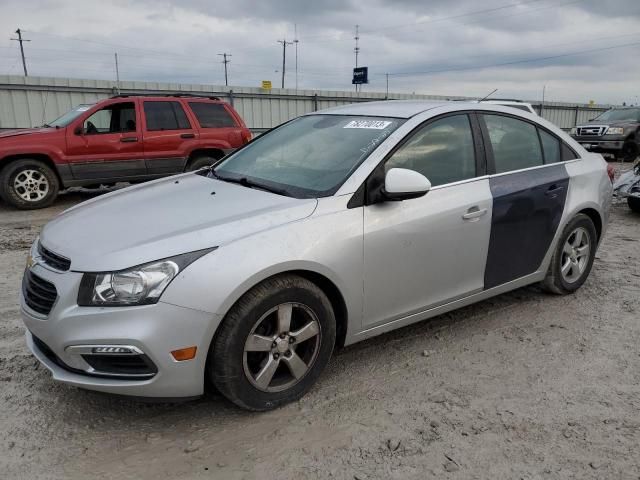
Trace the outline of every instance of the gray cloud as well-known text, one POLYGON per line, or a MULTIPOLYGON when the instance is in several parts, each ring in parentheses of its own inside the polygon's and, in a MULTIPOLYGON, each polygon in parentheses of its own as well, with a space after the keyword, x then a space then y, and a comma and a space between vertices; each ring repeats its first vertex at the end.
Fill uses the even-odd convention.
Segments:
MULTIPOLYGON (((390 73, 391 90, 450 95, 481 95, 497 87, 501 96, 537 99, 544 84, 554 100, 614 102, 634 102, 640 65, 630 60, 640 45, 568 55, 604 47, 640 43, 640 5, 637 0, 534 0, 490 0, 481 3, 474 0, 405 0, 360 2, 339 0, 307 2, 292 0, 248 1, 167 0, 161 3, 149 0, 84 0, 81 7, 71 0, 4 0, 0 9, 0 25, 8 40, 0 40, 0 73, 20 74, 21 66, 16 43, 7 38, 19 25, 33 41, 26 45, 29 67, 33 75, 114 78, 113 52, 119 53, 121 78, 135 80, 220 84, 224 80, 218 52, 231 52, 230 77, 233 85, 257 86, 265 78, 279 84, 282 51, 277 39, 294 37, 294 23, 298 28, 299 84, 302 89, 350 89, 350 71, 354 63, 353 25, 361 25, 361 64, 370 66, 371 83, 363 89, 381 91, 385 89, 385 73, 390 73), (415 75, 396 75, 420 71, 415 75)), ((294 87, 294 48, 288 49, 287 87, 294 87)))

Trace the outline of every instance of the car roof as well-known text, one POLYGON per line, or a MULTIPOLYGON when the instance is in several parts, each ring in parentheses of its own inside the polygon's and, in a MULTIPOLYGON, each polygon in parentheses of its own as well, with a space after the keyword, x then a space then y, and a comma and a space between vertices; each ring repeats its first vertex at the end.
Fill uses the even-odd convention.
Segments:
POLYGON ((447 101, 428 101, 406 100, 387 100, 385 101, 362 102, 341 106, 335 107, 312 113, 313 114, 348 115, 389 117, 402 118, 409 118, 430 109, 451 104, 447 101))

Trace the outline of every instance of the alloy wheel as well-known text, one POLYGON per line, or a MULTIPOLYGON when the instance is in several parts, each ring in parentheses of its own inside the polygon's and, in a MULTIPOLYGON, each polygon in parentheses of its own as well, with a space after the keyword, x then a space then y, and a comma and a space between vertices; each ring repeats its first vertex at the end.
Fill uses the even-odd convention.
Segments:
POLYGON ((564 279, 568 283, 573 283, 577 281, 585 271, 589 262, 589 256, 591 247, 589 234, 586 229, 582 227, 578 227, 568 236, 563 248, 561 259, 561 273, 564 279))
POLYGON ((279 392, 287 389, 298 383, 312 367, 320 349, 322 332, 317 316, 308 306, 298 303, 283 303, 267 311, 254 325, 245 342, 243 357, 243 366, 246 377, 255 388, 267 392, 279 392))
POLYGON ((50 189, 49 181, 43 173, 38 170, 32 169, 27 169, 19 172, 15 177, 13 184, 14 192, 23 200, 29 202, 37 202, 46 197, 50 189))

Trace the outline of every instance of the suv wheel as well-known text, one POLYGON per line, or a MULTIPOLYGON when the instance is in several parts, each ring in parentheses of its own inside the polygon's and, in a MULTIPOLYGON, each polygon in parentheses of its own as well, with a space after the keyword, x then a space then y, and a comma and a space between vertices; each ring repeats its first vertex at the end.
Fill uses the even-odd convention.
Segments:
POLYGON ((185 170, 185 171, 189 172, 190 171, 194 171, 202 168, 211 166, 214 163, 219 159, 212 156, 205 155, 203 156, 199 156, 192 159, 185 170))
POLYGON ((640 198, 636 197, 630 197, 627 197, 627 201, 629 208, 633 211, 637 213, 640 213, 640 198))
POLYGON ((269 279, 249 291, 234 305, 221 324, 209 352, 209 369, 214 385, 220 393, 240 407, 256 411, 269 410, 302 397, 313 385, 329 361, 335 341, 336 330, 334 313, 329 300, 320 288, 310 281, 296 275, 284 275, 269 279))
POLYGON ((621 157, 623 161, 628 162, 632 162, 637 158, 638 154, 638 144, 633 140, 627 140, 623 145, 621 153, 621 157))
POLYGON ((20 209, 35 209, 49 206, 57 196, 59 189, 59 181, 54 171, 47 165, 39 160, 23 159, 8 164, 0 173, 0 195, 6 203, 20 209))
POLYGON ((567 294, 575 292, 586 280, 590 272, 595 256, 597 244, 597 233, 592 220, 587 215, 579 214, 566 225, 566 226, 558 242, 546 277, 541 286, 549 292, 559 294, 567 294))

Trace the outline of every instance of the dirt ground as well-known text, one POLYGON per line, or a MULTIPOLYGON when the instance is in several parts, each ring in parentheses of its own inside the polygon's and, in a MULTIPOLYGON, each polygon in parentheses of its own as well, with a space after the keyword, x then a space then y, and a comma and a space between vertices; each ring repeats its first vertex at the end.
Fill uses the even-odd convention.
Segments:
POLYGON ((538 479, 640 479, 640 215, 633 214, 623 202, 614 205, 608 230, 587 283, 573 297, 550 296, 533 287, 528 287, 344 349, 337 354, 315 388, 303 400, 270 413, 256 414, 240 411, 215 394, 184 404, 147 404, 56 384, 26 349, 17 299, 27 249, 44 223, 69 206, 87 198, 88 194, 67 194, 49 209, 22 213, 0 205, 0 441, 0 479, 90 478, 318 479, 423 479, 427 478, 538 479))

